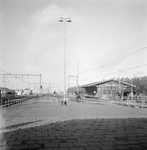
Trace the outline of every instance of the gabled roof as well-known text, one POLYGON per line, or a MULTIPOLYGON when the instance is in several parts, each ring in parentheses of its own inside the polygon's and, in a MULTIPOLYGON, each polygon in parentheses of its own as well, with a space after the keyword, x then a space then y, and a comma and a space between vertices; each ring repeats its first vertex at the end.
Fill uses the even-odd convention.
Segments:
POLYGON ((11 90, 9 89, 4 87, 0 87, 0 91, 13 91, 15 90, 11 90))
MULTIPOLYGON (((121 84, 127 85, 133 87, 137 87, 134 85, 126 82, 120 81, 121 84)), ((118 82, 119 82, 119 81, 118 80, 118 82)))
POLYGON ((80 87, 86 88, 91 87, 95 87, 99 85, 107 83, 112 81, 116 82, 120 82, 120 84, 122 84, 133 87, 137 87, 135 85, 125 82, 112 79, 108 79, 110 80, 101 81, 88 84, 87 84, 80 87))
POLYGON ((29 88, 25 88, 27 89, 23 89, 26 90, 32 90, 29 88))

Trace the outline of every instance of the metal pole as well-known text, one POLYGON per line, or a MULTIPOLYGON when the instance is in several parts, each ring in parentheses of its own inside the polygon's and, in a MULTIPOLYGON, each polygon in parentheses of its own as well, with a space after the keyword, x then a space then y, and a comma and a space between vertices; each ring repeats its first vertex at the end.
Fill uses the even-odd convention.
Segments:
POLYGON ((59 22, 64 22, 64 100, 63 100, 65 103, 66 105, 66 22, 71 22, 70 18, 64 18, 60 17, 59 22))
POLYGON ((49 82, 48 93, 50 93, 50 84, 49 82))
MULTIPOLYGON (((121 98, 121 92, 120 79, 120 73, 119 74, 119 99, 118 100, 122 99, 121 98)), ((119 71, 120 72, 120 68, 119 71)))
POLYGON ((64 103, 66 100, 66 21, 64 21, 64 35, 65 33, 64 42, 64 103))
POLYGON ((78 81, 79 69, 79 62, 78 60, 77 69, 77 93, 79 91, 78 86, 78 81))
POLYGON ((70 78, 68 78, 68 97, 69 95, 69 84, 70 78))
POLYGON ((134 96, 133 87, 133 77, 132 79, 132 101, 134 98, 133 94, 134 96))
POLYGON ((40 75, 40 95, 41 93, 41 73, 40 75))
POLYGON ((4 74, 3 77, 4 87, 6 87, 6 82, 4 74))

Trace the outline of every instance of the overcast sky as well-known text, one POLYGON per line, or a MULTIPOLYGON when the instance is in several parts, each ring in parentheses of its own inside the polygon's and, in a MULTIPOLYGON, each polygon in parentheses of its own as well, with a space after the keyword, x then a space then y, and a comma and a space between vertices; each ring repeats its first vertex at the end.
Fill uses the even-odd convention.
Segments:
MULTIPOLYGON (((63 90, 64 70, 64 24, 58 21, 61 16, 65 18, 70 17, 72 21, 71 23, 67 22, 66 25, 66 36, 67 76, 72 75, 77 75, 77 70, 79 70, 79 83, 80 85, 105 79, 123 77, 146 76, 147 74, 147 49, 144 48, 147 47, 147 2, 143 0, 72 0, 0 0, 0 63, 1 61, 0 69, 0 73, 27 74, 42 74, 42 83, 50 83, 55 86, 60 86, 60 90, 63 90), (145 65, 141 67, 137 67, 137 66, 145 65), (137 68, 135 69, 128 69, 130 68, 137 68)), ((12 77, 6 77, 0 76, 0 84, 4 87, 4 80, 7 81, 6 85, 11 88, 18 88, 27 86, 26 82, 35 82, 39 83, 39 77, 19 77, 19 79, 12 77)), ((75 86, 75 80, 70 78, 70 86, 75 86)), ((44 84, 43 87, 48 86, 44 84)))

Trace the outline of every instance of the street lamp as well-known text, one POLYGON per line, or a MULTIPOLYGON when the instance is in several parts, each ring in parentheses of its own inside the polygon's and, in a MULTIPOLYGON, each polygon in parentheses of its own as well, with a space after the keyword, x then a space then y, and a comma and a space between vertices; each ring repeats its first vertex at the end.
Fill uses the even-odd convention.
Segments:
POLYGON ((66 18, 60 17, 59 22, 64 22, 64 37, 65 35, 64 40, 64 98, 62 102, 63 105, 63 103, 67 104, 66 99, 66 22, 71 22, 70 18, 66 18))

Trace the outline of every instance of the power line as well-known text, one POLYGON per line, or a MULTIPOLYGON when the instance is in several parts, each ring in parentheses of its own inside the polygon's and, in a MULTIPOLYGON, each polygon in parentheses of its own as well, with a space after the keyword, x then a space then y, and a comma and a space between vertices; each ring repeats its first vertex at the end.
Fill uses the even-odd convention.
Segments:
MULTIPOLYGON (((2 74, 0 75, 5 75, 8 74, 6 75, 10 75, 14 76, 12 74, 5 71, 1 69, 0 68, 1 71, 5 73, 6 74, 2 74)), ((21 81, 21 79, 15 76, 15 78, 20 79, 21 81)), ((27 83, 28 83, 30 82, 24 81, 27 83)), ((4 81, 2 82, 7 82, 5 81, 4 81)))
POLYGON ((8 65, 14 69, 20 71, 18 72, 22 72, 22 71, 16 68, 10 64, 2 58, 0 56, 0 59, 6 63, 8 65))
POLYGON ((115 62, 123 59, 130 56, 135 54, 146 49, 147 49, 147 47, 145 47, 143 48, 138 50, 134 52, 124 56, 120 58, 114 60, 105 64, 99 66, 95 68, 89 70, 82 73, 79 74, 82 74, 87 73, 87 72, 99 69, 100 68, 111 64, 115 62))
POLYGON ((137 66, 130 68, 125 69, 113 72, 101 75, 94 77, 83 80, 81 81, 84 81, 92 79, 99 77, 104 76, 115 74, 119 72, 121 72, 131 70, 142 67, 147 66, 147 64, 142 64, 144 65, 137 66))
POLYGON ((7 73, 9 72, 3 71, 5 70, 0 69, 2 72, 7 73))

